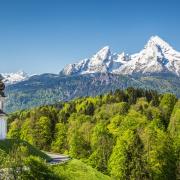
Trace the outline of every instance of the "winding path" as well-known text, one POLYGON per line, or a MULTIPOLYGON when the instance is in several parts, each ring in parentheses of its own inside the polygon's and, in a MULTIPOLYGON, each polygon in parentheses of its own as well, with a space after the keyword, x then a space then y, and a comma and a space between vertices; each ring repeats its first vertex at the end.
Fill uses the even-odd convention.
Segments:
POLYGON ((46 152, 46 154, 52 158, 53 159, 49 162, 47 163, 54 165, 52 164, 57 164, 64 163, 70 160, 71 158, 69 156, 55 153, 46 152))

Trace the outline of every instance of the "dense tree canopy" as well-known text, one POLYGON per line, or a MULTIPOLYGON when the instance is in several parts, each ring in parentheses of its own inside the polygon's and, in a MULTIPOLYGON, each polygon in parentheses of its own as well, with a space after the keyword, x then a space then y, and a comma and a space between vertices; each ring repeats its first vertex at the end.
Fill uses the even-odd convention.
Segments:
POLYGON ((180 176, 179 168, 180 164, 180 102, 173 94, 166 94, 160 95, 155 91, 129 88, 125 91, 119 90, 107 94, 94 97, 78 98, 69 102, 59 103, 52 105, 39 107, 29 110, 25 110, 13 113, 9 116, 8 123, 9 129, 8 136, 12 138, 20 138, 27 141, 43 150, 47 150, 62 153, 66 153, 75 158, 82 160, 98 170, 115 178, 120 179, 174 179, 180 176))

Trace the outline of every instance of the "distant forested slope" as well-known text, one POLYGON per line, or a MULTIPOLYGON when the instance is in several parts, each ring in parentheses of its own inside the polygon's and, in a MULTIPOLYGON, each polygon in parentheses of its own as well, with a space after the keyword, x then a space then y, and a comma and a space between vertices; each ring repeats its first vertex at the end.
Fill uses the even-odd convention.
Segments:
POLYGON ((6 112, 12 112, 17 110, 31 108, 36 106, 49 104, 53 104, 60 101, 65 101, 73 99, 77 97, 94 96, 98 95, 119 89, 124 89, 130 87, 152 89, 156 90, 161 93, 170 92, 180 97, 180 81, 179 77, 175 76, 166 75, 162 76, 158 75, 144 76, 127 76, 108 74, 94 74, 74 76, 63 76, 51 74, 42 74, 44 75, 34 76, 26 81, 23 81, 19 83, 7 86, 6 91, 7 98, 6 105, 6 112))

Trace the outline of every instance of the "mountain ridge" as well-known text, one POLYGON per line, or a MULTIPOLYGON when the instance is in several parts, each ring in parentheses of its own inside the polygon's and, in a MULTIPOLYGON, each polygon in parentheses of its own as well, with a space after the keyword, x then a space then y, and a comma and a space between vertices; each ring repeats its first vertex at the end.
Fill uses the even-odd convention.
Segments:
MULTIPOLYGON (((129 75, 136 76, 134 75, 153 74, 173 74, 180 77, 180 52, 174 50, 173 47, 163 40, 158 36, 152 36, 141 51, 135 54, 129 55, 124 52, 120 53, 112 53, 110 47, 106 46, 101 49, 95 54, 90 58, 86 58, 76 63, 69 64, 62 69, 59 74, 67 76, 70 75, 95 74, 93 73, 109 73, 116 74, 129 75)), ((34 75, 28 75, 25 71, 20 70, 20 71, 13 73, 1 73, 4 79, 3 81, 8 85, 17 83, 23 81, 27 80, 34 75)))
POLYGON ((25 72, 21 70, 19 71, 18 71, 14 73, 1 73, 1 77, 2 75, 3 80, 6 85, 13 84, 23 81, 27 80, 30 76, 25 72))
POLYGON ((65 75, 75 75, 95 73, 107 73, 120 74, 131 75, 139 73, 141 74, 162 73, 167 73, 174 74, 180 77, 180 52, 176 51, 166 42, 157 36, 152 36, 142 50, 138 53, 130 55, 127 55, 123 52, 119 54, 117 53, 112 53, 109 46, 106 46, 98 51, 97 53, 90 58, 87 58, 76 63, 68 65, 59 73, 65 75))
POLYGON ((161 93, 169 92, 175 94, 180 98, 180 82, 177 76, 172 75, 164 76, 157 75, 149 76, 140 76, 120 75, 108 73, 99 73, 94 74, 89 74, 66 76, 60 76, 56 74, 45 74, 33 76, 28 79, 28 80, 13 84, 7 86, 5 94, 7 95, 6 106, 5 108, 6 112, 10 112, 22 109, 28 109, 37 106, 52 104, 62 101, 68 101, 75 98, 82 97, 91 96, 95 96, 114 91, 117 89, 124 89, 128 87, 131 87, 147 89, 152 89, 157 91, 161 93))

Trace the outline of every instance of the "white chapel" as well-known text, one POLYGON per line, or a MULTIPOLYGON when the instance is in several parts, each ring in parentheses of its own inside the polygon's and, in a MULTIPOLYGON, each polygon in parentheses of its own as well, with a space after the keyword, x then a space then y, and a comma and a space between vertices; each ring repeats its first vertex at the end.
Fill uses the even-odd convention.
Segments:
POLYGON ((2 140, 6 138, 7 130, 7 119, 6 115, 3 110, 4 108, 5 95, 4 92, 5 86, 3 82, 2 81, 3 79, 1 75, 0 76, 0 140, 2 140))

